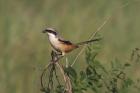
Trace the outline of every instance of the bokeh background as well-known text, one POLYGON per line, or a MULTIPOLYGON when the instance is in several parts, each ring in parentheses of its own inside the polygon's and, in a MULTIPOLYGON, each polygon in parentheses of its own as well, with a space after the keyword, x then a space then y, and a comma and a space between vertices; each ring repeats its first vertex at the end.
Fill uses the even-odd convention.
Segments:
MULTIPOLYGON (((132 50, 136 47, 140 47, 140 1, 138 0, 0 0, 0 93, 40 93, 40 80, 39 82, 41 72, 44 66, 49 62, 50 58, 51 47, 47 39, 47 36, 40 32, 47 27, 52 27, 57 29, 58 31, 64 38, 73 42, 78 42, 83 41, 88 39, 91 34, 96 31, 101 24, 105 21, 108 16, 112 16, 105 26, 101 29, 100 33, 103 38, 103 42, 101 50, 99 54, 98 58, 104 62, 102 64, 108 65, 108 62, 116 58, 127 61, 129 58, 132 50), (124 4, 129 4, 125 6, 126 7, 121 8, 124 4)), ((77 62, 74 66, 78 69, 82 69, 84 66, 84 52, 80 57, 77 62)), ((74 59, 75 55, 81 50, 78 49, 68 55, 67 55, 70 62, 74 59)), ((137 77, 140 76, 138 73, 140 69, 136 69, 137 77)))

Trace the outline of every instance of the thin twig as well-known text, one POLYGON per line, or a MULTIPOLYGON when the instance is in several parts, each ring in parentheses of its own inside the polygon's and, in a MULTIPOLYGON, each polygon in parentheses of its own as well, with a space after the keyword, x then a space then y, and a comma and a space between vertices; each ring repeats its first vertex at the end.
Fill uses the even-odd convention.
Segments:
MULTIPOLYGON (((114 15, 113 14, 109 16, 108 16, 104 22, 99 26, 95 32, 93 32, 89 38, 89 40, 90 40, 96 36, 96 35, 104 26, 109 20, 110 19, 112 19, 110 18, 114 15)), ((78 58, 84 51, 87 46, 88 45, 84 45, 80 52, 78 53, 73 62, 71 65, 71 67, 74 65, 78 58)), ((121 9, 129 5, 128 1, 127 3, 124 4, 120 7, 116 9, 115 10, 121 9)), ((117 11, 113 11, 115 12, 117 11)))
POLYGON ((67 83, 66 81, 67 89, 68 93, 72 93, 72 87, 71 80, 67 74, 66 73, 66 77, 67 83))
MULTIPOLYGON (((93 37, 97 36, 96 35, 104 26, 109 20, 111 17, 111 16, 107 17, 106 20, 101 24, 103 25, 99 25, 101 26, 95 31, 97 32, 92 33, 90 37, 89 38, 90 41, 93 37)), ((71 67, 74 65, 78 58, 84 51, 87 45, 84 45, 80 52, 78 54, 75 58, 72 64, 71 63, 71 67)))
POLYGON ((41 89, 42 87, 41 91, 46 92, 47 90, 48 89, 51 89, 52 91, 53 85, 53 72, 55 76, 59 85, 60 85, 60 83, 57 75, 56 72, 55 64, 59 62, 58 61, 63 57, 58 57, 57 53, 53 51, 52 50, 51 57, 52 55, 52 59, 48 65, 46 65, 42 73, 40 78, 41 80, 41 89), (49 76, 48 74, 49 78, 48 85, 47 84, 47 89, 46 88, 45 84, 43 84, 44 80, 43 82, 43 77, 45 74, 48 69, 49 71, 49 76))
POLYGON ((66 69, 69 65, 69 62, 67 56, 66 59, 66 67, 65 65, 66 69))
POLYGON ((59 68, 65 82, 65 86, 66 86, 65 90, 69 93, 72 93, 72 87, 71 82, 68 76, 68 75, 65 74, 64 69, 58 62, 56 64, 59 68))
POLYGON ((45 91, 45 88, 43 84, 43 76, 46 71, 52 63, 48 63, 50 64, 46 65, 42 73, 40 78, 41 80, 41 87, 42 89, 40 90, 45 91))
POLYGON ((60 86, 60 82, 56 71, 56 67, 54 70, 55 76, 59 86, 60 86))

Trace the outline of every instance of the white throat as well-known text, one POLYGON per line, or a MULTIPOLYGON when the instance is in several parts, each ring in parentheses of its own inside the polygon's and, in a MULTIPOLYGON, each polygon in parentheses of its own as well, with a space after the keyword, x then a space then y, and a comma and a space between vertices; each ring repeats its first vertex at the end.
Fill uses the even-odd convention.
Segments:
POLYGON ((49 39, 50 42, 53 47, 57 48, 59 46, 60 42, 58 40, 57 36, 53 35, 55 34, 48 33, 49 39))
POLYGON ((55 34, 50 33, 48 33, 48 36, 52 38, 57 36, 53 35, 55 34))

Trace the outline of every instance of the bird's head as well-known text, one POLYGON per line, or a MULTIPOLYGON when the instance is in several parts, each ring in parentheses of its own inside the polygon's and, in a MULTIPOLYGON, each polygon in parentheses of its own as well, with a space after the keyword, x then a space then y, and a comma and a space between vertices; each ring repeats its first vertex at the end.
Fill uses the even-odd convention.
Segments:
POLYGON ((47 28, 41 32, 46 33, 50 36, 56 36, 57 34, 56 30, 52 28, 47 28))

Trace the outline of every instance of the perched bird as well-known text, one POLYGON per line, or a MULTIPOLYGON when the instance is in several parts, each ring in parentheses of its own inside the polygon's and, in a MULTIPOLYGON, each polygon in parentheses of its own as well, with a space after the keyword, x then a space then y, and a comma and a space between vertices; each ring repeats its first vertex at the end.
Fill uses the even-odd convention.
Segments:
POLYGON ((52 47, 59 53, 60 53, 60 55, 64 56, 65 54, 70 52, 75 49, 78 48, 83 45, 88 44, 95 41, 99 41, 101 39, 95 39, 87 41, 82 42, 75 44, 69 41, 62 39, 58 34, 55 29, 51 28, 47 28, 41 32, 49 34, 48 35, 49 40, 52 47))

